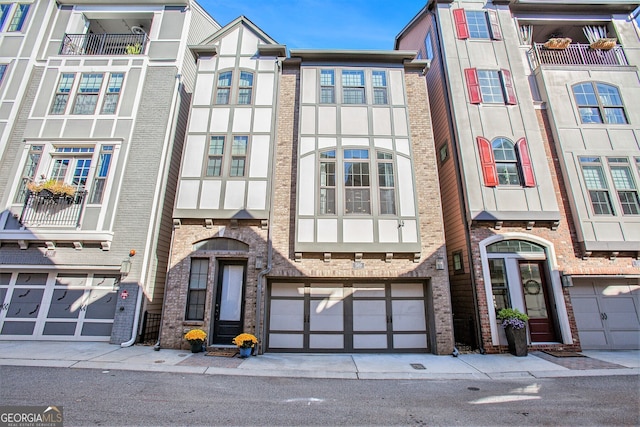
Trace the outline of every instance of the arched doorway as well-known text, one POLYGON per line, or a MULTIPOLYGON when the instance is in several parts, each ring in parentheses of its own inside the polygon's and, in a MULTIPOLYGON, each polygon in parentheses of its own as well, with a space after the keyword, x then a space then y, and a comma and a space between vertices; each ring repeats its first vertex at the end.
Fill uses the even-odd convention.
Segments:
POLYGON ((491 302, 495 312, 506 307, 518 308, 529 316, 529 330, 531 343, 558 342, 561 336, 554 294, 551 284, 551 275, 546 248, 540 244, 518 239, 496 241, 486 245, 486 256, 489 273, 491 302))

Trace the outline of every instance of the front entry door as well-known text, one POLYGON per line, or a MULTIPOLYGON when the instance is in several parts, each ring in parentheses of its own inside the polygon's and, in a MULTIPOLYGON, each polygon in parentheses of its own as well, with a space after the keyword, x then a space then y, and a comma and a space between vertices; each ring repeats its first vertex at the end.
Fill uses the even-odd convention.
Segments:
POLYGON ((241 333, 243 329, 245 276, 246 264, 243 262, 220 262, 216 291, 212 341, 213 345, 231 345, 234 337, 241 333))
POLYGON ((529 321, 530 334, 532 342, 553 342, 557 341, 555 326, 553 322, 554 316, 551 310, 551 306, 545 279, 543 272, 543 263, 539 261, 520 261, 519 265, 520 269, 521 282, 523 286, 525 305, 529 321))

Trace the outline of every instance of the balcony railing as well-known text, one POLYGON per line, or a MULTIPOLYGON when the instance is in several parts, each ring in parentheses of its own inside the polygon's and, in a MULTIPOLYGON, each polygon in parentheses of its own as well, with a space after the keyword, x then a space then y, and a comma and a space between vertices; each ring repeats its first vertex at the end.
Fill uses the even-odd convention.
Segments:
POLYGON ((66 34, 61 45, 59 55, 141 55, 145 53, 147 43, 148 39, 146 34, 66 34))
POLYGON ((42 226, 68 226, 79 227, 83 210, 87 196, 87 192, 83 190, 77 192, 72 196, 67 196, 53 195, 45 191, 38 193, 28 192, 25 201, 20 219, 20 223, 25 227, 42 226))
POLYGON ((535 43, 529 52, 531 63, 534 69, 542 65, 592 65, 615 66, 625 66, 629 65, 622 46, 618 45, 609 50, 592 49, 589 44, 570 44, 566 49, 551 49, 545 48, 543 43, 535 43))

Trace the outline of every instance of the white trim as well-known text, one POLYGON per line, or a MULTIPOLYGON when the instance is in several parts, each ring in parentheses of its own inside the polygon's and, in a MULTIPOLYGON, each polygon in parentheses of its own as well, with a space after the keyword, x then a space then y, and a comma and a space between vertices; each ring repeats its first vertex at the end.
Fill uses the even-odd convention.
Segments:
MULTIPOLYGON (((490 273, 488 262, 489 257, 485 248, 494 243, 505 240, 521 240, 536 243, 544 247, 546 254, 546 261, 549 268, 549 273, 551 281, 551 287, 556 308, 557 319, 564 344, 573 344, 573 340, 572 336, 565 303, 560 274, 558 267, 553 243, 537 236, 529 234, 516 232, 492 236, 480 242, 479 247, 483 272, 483 277, 485 285, 485 292, 487 300, 487 309, 490 322, 492 345, 500 345, 500 332, 495 315, 495 309, 493 302, 490 273)), ((517 307, 516 308, 523 309, 523 307, 517 307)))

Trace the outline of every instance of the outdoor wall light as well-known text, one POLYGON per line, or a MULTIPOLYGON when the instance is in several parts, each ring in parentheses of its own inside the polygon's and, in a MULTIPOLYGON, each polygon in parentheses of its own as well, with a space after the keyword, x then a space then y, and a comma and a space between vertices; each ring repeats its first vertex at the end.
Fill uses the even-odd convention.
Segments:
POLYGON ((121 265, 120 272, 123 276, 127 276, 130 273, 131 269, 131 261, 128 259, 126 259, 121 262, 121 265))

